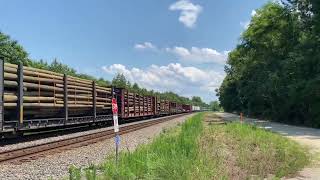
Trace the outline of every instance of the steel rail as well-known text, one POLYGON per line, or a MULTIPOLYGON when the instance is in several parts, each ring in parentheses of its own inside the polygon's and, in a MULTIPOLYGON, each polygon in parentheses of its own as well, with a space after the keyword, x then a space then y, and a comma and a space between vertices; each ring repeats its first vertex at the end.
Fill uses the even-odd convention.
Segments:
MULTIPOLYGON (((24 162, 28 162, 39 158, 47 155, 61 152, 69 150, 75 148, 85 146, 104 140, 109 139, 115 136, 114 129, 107 129, 107 130, 78 136, 74 137, 70 137, 65 139, 29 146, 0 152, 0 163, 7 163, 20 164, 24 162)), ((179 117, 186 115, 187 114, 178 114, 180 115, 175 115, 148 120, 144 121, 121 125, 120 128, 119 134, 125 134, 131 132, 163 122, 179 117)))

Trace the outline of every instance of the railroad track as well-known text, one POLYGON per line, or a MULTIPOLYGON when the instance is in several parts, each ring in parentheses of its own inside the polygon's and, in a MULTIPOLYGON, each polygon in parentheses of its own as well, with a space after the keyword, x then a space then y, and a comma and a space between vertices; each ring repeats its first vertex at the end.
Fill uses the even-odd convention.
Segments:
MULTIPOLYGON (((85 146, 107 139, 109 139, 115 136, 114 129, 109 129, 104 131, 73 137, 51 142, 15 149, 0 152, 0 163, 5 163, 20 164, 34 160, 45 156, 51 154, 53 154, 73 149, 79 147, 85 146)), ((179 117, 186 115, 187 114, 180 114, 171 116, 158 118, 144 121, 121 125, 120 128, 119 134, 123 134, 131 132, 147 127, 163 122, 179 117)))

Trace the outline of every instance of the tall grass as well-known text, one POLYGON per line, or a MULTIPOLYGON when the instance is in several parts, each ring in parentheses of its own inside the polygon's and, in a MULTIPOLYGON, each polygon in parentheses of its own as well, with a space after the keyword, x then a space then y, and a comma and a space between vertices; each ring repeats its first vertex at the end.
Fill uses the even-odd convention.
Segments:
POLYGON ((135 151, 131 153, 127 152, 120 154, 119 162, 117 167, 114 161, 107 161, 103 166, 103 174, 104 178, 121 179, 187 179, 191 177, 193 169, 197 160, 198 153, 197 140, 203 130, 202 119, 202 114, 197 114, 185 122, 180 128, 165 134, 162 134, 158 137, 150 144, 141 146, 135 151))
POLYGON ((265 177, 268 173, 273 174, 278 177, 282 177, 286 175, 294 173, 303 167, 309 162, 309 158, 305 148, 296 142, 280 135, 276 133, 274 133, 249 125, 242 125, 239 123, 233 123, 226 126, 226 131, 234 140, 232 141, 237 141, 237 153, 239 154, 238 163, 241 168, 245 168, 249 174, 257 174, 265 177))
POLYGON ((92 165, 82 171, 74 167, 70 168, 70 179, 79 179, 84 176, 87 179, 192 179, 243 179, 252 178, 252 175, 263 178, 268 177, 270 173, 276 177, 280 177, 294 173, 308 163, 308 156, 303 147, 296 143, 279 135, 249 125, 236 123, 230 123, 226 125, 209 125, 205 127, 202 122, 204 115, 202 112, 189 119, 179 127, 167 131, 154 139, 152 143, 140 146, 133 152, 120 152, 118 163, 116 163, 114 157, 108 157, 104 164, 97 166, 92 165))
POLYGON ((296 142, 289 139, 278 134, 258 128, 255 126, 238 123, 231 123, 221 126, 211 126, 204 134, 200 143, 204 150, 201 150, 211 157, 210 158, 220 162, 219 166, 223 166, 230 179, 236 178, 244 179, 252 177, 253 175, 262 178, 271 176, 274 177, 280 177, 292 175, 309 163, 309 156, 306 148, 303 147, 296 142))

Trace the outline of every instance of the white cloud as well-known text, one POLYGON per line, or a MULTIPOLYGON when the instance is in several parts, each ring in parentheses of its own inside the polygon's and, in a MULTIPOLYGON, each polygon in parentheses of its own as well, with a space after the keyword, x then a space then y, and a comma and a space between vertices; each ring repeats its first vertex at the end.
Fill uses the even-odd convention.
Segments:
POLYGON ((132 82, 136 82, 139 86, 154 90, 163 92, 166 91, 172 91, 180 95, 187 96, 195 96, 193 95, 201 96, 206 101, 211 100, 215 98, 215 94, 214 90, 219 87, 225 75, 223 71, 220 72, 211 70, 205 70, 190 66, 183 66, 178 63, 171 63, 165 66, 152 65, 144 69, 134 68, 130 69, 121 64, 114 64, 110 66, 105 66, 101 68, 105 71, 110 74, 123 73, 126 77, 126 78, 132 82))
POLYGON ((188 49, 184 47, 176 47, 178 46, 171 48, 166 48, 166 51, 172 53, 182 60, 183 61, 197 63, 210 63, 225 64, 229 51, 219 52, 217 50, 209 48, 205 48, 193 47, 190 49, 188 49))
POLYGON ((134 47, 135 49, 146 50, 155 50, 158 52, 170 53, 178 57, 181 61, 185 62, 194 63, 200 63, 198 64, 205 63, 210 63, 225 64, 226 60, 227 60, 228 54, 231 51, 226 51, 220 52, 216 50, 211 48, 207 48, 191 47, 190 49, 183 47, 178 46, 163 48, 156 48, 158 47, 149 42, 145 42, 141 44, 135 44, 134 47))
POLYGON ((143 50, 148 49, 155 50, 156 49, 156 45, 155 47, 151 42, 145 42, 141 44, 138 43, 134 45, 135 50, 136 49, 143 50))
POLYGON ((256 15, 257 13, 254 9, 253 11, 252 9, 251 14, 252 17, 256 15))
POLYGON ((194 4, 192 3, 188 0, 180 0, 174 3, 169 6, 169 10, 174 11, 182 11, 180 12, 179 21, 182 23, 187 27, 190 28, 194 27, 195 24, 197 20, 198 16, 201 12, 203 8, 199 5, 194 4))

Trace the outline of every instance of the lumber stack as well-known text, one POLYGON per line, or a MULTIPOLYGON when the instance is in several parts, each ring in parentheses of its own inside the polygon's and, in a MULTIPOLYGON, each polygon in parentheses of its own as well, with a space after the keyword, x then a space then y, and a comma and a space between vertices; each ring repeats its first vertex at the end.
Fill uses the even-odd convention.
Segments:
POLYGON ((169 114, 170 112, 170 102, 167 100, 162 100, 164 99, 160 100, 160 114, 169 114))
POLYGON ((94 82, 92 81, 69 76, 63 77, 65 75, 49 71, 25 66, 23 68, 23 83, 20 83, 19 69, 18 65, 4 63, 4 106, 10 113, 10 111, 14 112, 17 108, 19 97, 19 84, 23 84, 23 114, 27 116, 38 117, 52 117, 56 115, 59 116, 64 108, 65 100, 68 107, 69 115, 85 114, 93 110, 94 97, 95 95, 96 108, 96 112, 100 113, 107 109, 111 109, 112 90, 108 87, 104 87, 96 86, 94 82))
POLYGON ((176 105, 178 105, 174 102, 170 102, 170 113, 174 114, 175 113, 177 112, 176 105))
POLYGON ((154 105, 153 101, 154 101, 153 97, 148 96, 144 96, 134 93, 129 92, 128 90, 122 89, 123 103, 122 101, 123 105, 124 116, 127 117, 135 117, 147 115, 152 115, 153 113, 153 109, 154 105))

